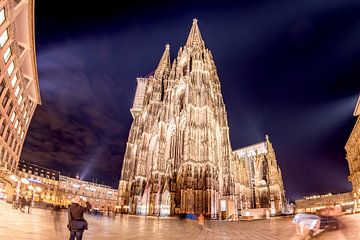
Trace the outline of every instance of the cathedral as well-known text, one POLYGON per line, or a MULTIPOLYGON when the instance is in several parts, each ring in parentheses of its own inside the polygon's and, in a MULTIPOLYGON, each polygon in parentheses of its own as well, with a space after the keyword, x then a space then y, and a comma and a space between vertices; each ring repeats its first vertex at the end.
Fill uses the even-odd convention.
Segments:
POLYGON ((119 186, 119 196, 118 205, 127 213, 161 216, 189 213, 201 213, 208 217, 217 218, 226 213, 236 212, 244 209, 265 208, 270 210, 273 215, 280 213, 285 203, 285 196, 280 169, 277 164, 274 150, 267 136, 265 141, 233 152, 230 141, 227 114, 221 91, 221 87, 214 60, 211 51, 207 49, 201 35, 196 19, 194 19, 186 44, 179 49, 177 56, 171 63, 170 56, 170 46, 166 45, 158 66, 152 76, 137 79, 137 87, 131 112, 133 119, 126 147, 119 186))

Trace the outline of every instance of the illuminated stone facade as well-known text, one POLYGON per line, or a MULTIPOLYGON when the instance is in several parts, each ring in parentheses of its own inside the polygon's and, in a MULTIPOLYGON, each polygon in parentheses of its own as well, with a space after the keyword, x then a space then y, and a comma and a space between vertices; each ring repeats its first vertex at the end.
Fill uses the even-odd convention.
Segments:
POLYGON ((329 207, 342 206, 343 210, 350 209, 352 208, 354 203, 353 194, 349 192, 344 193, 336 194, 331 194, 308 196, 301 199, 295 201, 296 205, 296 213, 307 212, 315 212, 321 209, 329 207))
MULTIPOLYGON (((247 176, 248 186, 250 186, 250 190, 244 191, 241 202, 249 203, 249 200, 251 205, 247 208, 270 208, 273 214, 279 213, 283 211, 286 205, 285 193, 283 183, 281 171, 277 163, 275 152, 267 134, 266 137, 266 141, 233 151, 237 154, 240 162, 245 162, 247 174, 242 173, 245 171, 240 171, 240 174, 247 176)), ((241 190, 237 195, 241 196, 241 190)))
MULTIPOLYGON (((129 134, 119 185, 119 205, 130 213, 159 215, 164 216, 180 213, 202 213, 210 217, 217 218, 222 211, 219 205, 221 201, 230 205, 233 210, 252 207, 250 197, 251 191, 246 162, 233 152, 230 143, 226 109, 221 92, 221 86, 211 51, 206 48, 195 18, 184 48, 180 48, 177 56, 171 65, 170 58, 170 48, 168 44, 152 77, 137 79, 138 83, 133 106, 131 110, 133 121, 129 134)), ((270 199, 267 207, 271 208, 270 199)), ((276 162, 269 162, 269 165, 276 162)))
MULTIPOLYGON (((59 171, 49 169, 24 161, 19 161, 17 174, 11 176, 12 180, 17 186, 14 192, 17 192, 21 195, 26 196, 33 200, 36 205, 52 204, 55 205, 67 206, 71 204, 71 199, 77 196, 82 196, 86 197, 94 209, 103 210, 109 210, 114 211, 117 204, 118 196, 118 190, 106 185, 82 180, 78 178, 74 178, 61 175, 59 171)), ((8 198, 8 202, 12 202, 15 198, 8 198)))
POLYGON ((38 80, 35 50, 34 29, 34 0, 1 0, 0 3, 0 181, 8 181, 9 175, 16 172, 26 134, 33 115, 37 105, 41 103, 38 80))
POLYGON ((352 184, 353 188, 353 192, 355 200, 355 209, 358 209, 360 206, 360 154, 360 116, 359 118, 360 112, 360 96, 356 105, 355 110, 353 115, 357 117, 357 120, 348 140, 345 147, 346 153, 346 158, 348 162, 350 174, 349 179, 352 184))
POLYGON ((115 210, 116 205, 118 197, 118 193, 117 189, 113 189, 109 186, 101 184, 86 181, 75 178, 68 177, 60 175, 59 190, 59 204, 67 206, 71 204, 71 199, 77 196, 82 196, 86 197, 91 204, 93 209, 104 210, 115 210))

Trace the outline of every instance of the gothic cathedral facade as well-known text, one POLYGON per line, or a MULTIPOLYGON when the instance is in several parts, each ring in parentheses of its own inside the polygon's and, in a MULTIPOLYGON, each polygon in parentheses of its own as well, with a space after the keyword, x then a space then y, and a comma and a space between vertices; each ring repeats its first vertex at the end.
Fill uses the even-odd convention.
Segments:
POLYGON ((182 213, 201 213, 209 217, 218 218, 220 211, 220 200, 231 199, 233 208, 237 210, 262 207, 273 208, 273 212, 280 213, 285 202, 285 197, 280 170, 276 162, 275 154, 268 139, 266 141, 267 147, 271 148, 265 155, 257 156, 256 161, 232 151, 229 136, 229 129, 226 110, 222 95, 220 82, 212 54, 210 50, 206 48, 197 24, 198 20, 194 19, 188 38, 184 47, 180 48, 177 56, 171 64, 170 59, 170 46, 166 45, 164 52, 153 76, 137 79, 138 83, 131 113, 133 118, 125 153, 119 186, 119 205, 129 213, 167 216, 182 213), (251 166, 261 169, 261 174, 257 171, 251 171, 251 166))

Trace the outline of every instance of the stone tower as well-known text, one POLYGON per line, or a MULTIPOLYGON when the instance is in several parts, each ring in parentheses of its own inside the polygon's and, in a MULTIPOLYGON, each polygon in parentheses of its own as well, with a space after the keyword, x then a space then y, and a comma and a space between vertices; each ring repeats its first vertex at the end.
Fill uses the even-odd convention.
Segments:
POLYGON ((128 207, 130 212, 136 213, 159 214, 164 215, 177 213, 202 213, 213 217, 217 215, 218 201, 221 197, 233 195, 234 185, 231 171, 235 157, 231 150, 226 110, 221 92, 221 88, 212 54, 206 47, 197 24, 198 20, 194 19, 188 38, 184 47, 180 48, 177 56, 171 65, 170 60, 169 44, 167 45, 153 76, 146 78, 139 78, 133 107, 131 111, 133 118, 126 149, 119 188, 120 200, 119 204, 128 207))

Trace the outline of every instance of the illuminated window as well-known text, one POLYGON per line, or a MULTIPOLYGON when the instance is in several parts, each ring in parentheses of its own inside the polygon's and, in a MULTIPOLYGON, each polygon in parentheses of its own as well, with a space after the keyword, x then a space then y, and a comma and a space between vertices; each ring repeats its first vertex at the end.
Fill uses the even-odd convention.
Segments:
POLYGON ((23 116, 23 120, 24 118, 25 120, 27 113, 26 109, 23 116))
POLYGON ((6 63, 7 63, 11 55, 11 47, 9 47, 5 52, 3 55, 4 61, 6 63))
POLYGON ((14 62, 11 62, 11 63, 8 68, 7 71, 9 76, 11 76, 12 73, 14 69, 14 62))
POLYGON ((0 39, 0 47, 2 48, 5 44, 8 39, 8 33, 7 29, 1 34, 0 39))
POLYGON ((18 133, 19 136, 22 128, 20 124, 17 134, 18 133))
POLYGON ((20 97, 19 97, 17 102, 19 106, 21 104, 23 97, 21 94, 20 97))
POLYGON ((23 111, 24 107, 24 102, 21 106, 21 113, 23 111))
POLYGON ((5 20, 5 9, 4 8, 0 10, 0 25, 2 25, 2 24, 5 20))
POLYGON ((11 119, 10 119, 13 124, 16 114, 16 112, 14 111, 11 116, 11 119))
POLYGON ((23 139, 24 135, 24 129, 21 134, 21 141, 23 139))
POLYGON ((11 86, 14 87, 18 79, 17 80, 17 75, 14 75, 13 79, 11 81, 11 86))
POLYGON ((28 124, 29 120, 29 115, 26 119, 26 126, 28 124))
POLYGON ((19 123, 19 119, 17 119, 14 126, 15 128, 16 130, 17 128, 19 123))
POLYGON ((18 86, 17 85, 15 92, 15 96, 17 97, 20 91, 20 87, 18 86))

